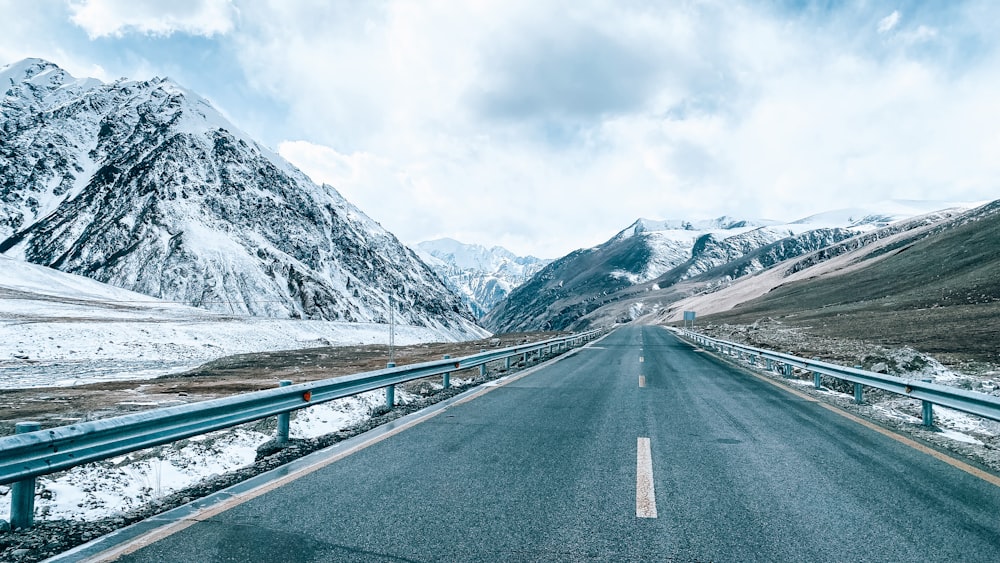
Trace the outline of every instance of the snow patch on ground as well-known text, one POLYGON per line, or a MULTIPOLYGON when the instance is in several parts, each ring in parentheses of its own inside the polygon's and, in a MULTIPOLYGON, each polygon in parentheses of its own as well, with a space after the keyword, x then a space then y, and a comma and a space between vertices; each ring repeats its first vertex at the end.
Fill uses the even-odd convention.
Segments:
MULTIPOLYGON (((0 319, 0 388, 18 388, 52 386, 66 386, 109 380, 150 378, 188 370, 211 360, 234 354, 327 346, 388 343, 389 337, 388 325, 337 322, 247 318, 100 322, 19 322, 0 319)), ((456 341, 454 335, 423 327, 395 326, 395 342, 399 345, 438 341, 456 341)))
POLYGON ((620 270, 614 270, 608 274, 613 279, 624 279, 628 280, 632 284, 636 284, 643 280, 639 275, 619 269, 620 270))
MULTIPOLYGON (((189 370, 208 361, 234 354, 327 346, 389 343, 389 326, 384 324, 285 319, 225 315, 166 301, 103 284, 96 281, 0 256, 0 389, 74 385, 109 380, 150 378, 189 370)), ((396 325, 395 342, 400 345, 463 340, 471 335, 455 329, 396 325)))
MULTIPOLYGON (((38 478, 39 495, 36 499, 36 516, 43 519, 92 520, 119 515, 214 476, 230 472, 253 463, 259 446, 273 439, 273 433, 261 431, 261 422, 198 436, 163 446, 73 468, 67 471, 38 478)), ((374 391, 317 405, 291 413, 290 435, 292 439, 313 438, 340 431, 364 421, 385 402, 384 391, 374 391)), ((407 403, 417 399, 415 395, 397 387, 397 403, 407 403)), ((3 501, 0 505, 0 519, 9 520, 11 503, 3 501)), ((0 497, 9 498, 9 487, 0 487, 0 497)))

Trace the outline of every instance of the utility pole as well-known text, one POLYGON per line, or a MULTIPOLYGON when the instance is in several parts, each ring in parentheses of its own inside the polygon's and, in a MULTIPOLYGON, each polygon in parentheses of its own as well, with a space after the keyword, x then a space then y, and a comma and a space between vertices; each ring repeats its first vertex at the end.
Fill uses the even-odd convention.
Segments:
POLYGON ((388 294, 389 334, 389 355, 388 362, 393 365, 395 364, 394 351, 394 331, 395 327, 394 316, 394 303, 392 294, 388 294))

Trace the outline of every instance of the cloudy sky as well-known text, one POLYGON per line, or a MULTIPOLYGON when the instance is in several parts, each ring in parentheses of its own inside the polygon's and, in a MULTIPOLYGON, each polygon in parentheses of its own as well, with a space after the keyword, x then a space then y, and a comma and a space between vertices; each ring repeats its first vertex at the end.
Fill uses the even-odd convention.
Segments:
POLYGON ((320 181, 331 185, 408 244, 443 236, 548 257, 600 243, 639 217, 699 219, 724 215, 792 220, 818 211, 894 199, 973 201, 1000 198, 1000 3, 993 1, 671 1, 415 0, 355 2, 275 0, 0 0, 0 66, 29 56, 49 59, 75 75, 105 79, 169 76, 206 97, 240 127, 320 181))

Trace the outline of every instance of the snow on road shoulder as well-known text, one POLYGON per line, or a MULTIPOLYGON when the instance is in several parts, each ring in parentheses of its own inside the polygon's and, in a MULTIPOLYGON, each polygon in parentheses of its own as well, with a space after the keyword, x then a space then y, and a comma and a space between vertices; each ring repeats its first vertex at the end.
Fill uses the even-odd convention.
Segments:
MULTIPOLYGON (((261 431, 262 423, 252 423, 231 429, 197 436, 155 448, 73 468, 60 473, 39 477, 36 501, 36 517, 43 519, 65 519, 89 521, 107 517, 114 517, 148 504, 166 495, 187 488, 213 476, 228 473, 254 463, 258 447, 272 439, 274 431, 261 431)), ((340 431, 363 422, 384 403, 383 391, 374 391, 317 405, 291 413, 290 437, 294 439, 314 438, 340 431)), ((2 502, 0 506, 0 519, 10 520, 10 502, 2 502)), ((397 400, 405 404, 416 397, 398 388, 397 400)), ((9 499, 10 487, 0 486, 0 497, 9 499)))

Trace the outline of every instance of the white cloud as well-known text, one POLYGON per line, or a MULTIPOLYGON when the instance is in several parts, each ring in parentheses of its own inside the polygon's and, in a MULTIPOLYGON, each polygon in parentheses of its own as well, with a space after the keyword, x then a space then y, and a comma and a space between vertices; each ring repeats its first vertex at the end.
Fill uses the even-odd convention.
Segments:
POLYGON ((105 81, 113 78, 100 63, 64 41, 70 24, 65 23, 65 15, 60 4, 45 2, 25 2, 17 0, 0 0, 0 13, 5 17, 0 17, 0 66, 15 62, 26 58, 42 58, 54 62, 74 76, 81 77, 93 77, 105 81))
POLYGON ((877 29, 878 33, 883 34, 888 33, 896 27, 902 17, 900 13, 897 9, 889 15, 881 19, 878 23, 877 29))
POLYGON ((207 36, 229 33, 233 28, 236 11, 230 0, 84 0, 74 1, 70 0, 69 7, 72 22, 84 29, 91 38, 114 36, 119 37, 129 32, 165 36, 177 33, 207 36))
MULTIPOLYGON (((906 15, 865 2, 823 10, 786 8, 754 2, 631 3, 608 0, 506 0, 355 3, 260 0, 215 3, 217 19, 201 4, 180 0, 153 11, 150 3, 112 11, 107 3, 75 3, 81 9, 110 9, 87 32, 108 35, 137 32, 161 34, 155 43, 165 49, 186 38, 165 36, 169 29, 217 30, 217 55, 241 70, 247 82, 228 92, 247 90, 273 105, 234 106, 242 97, 206 90, 202 95, 231 104, 223 109, 240 127, 251 121, 267 143, 279 146, 280 153, 318 180, 328 182, 407 243, 443 236, 549 257, 601 242, 639 217, 696 219, 724 214, 789 220, 830 208, 894 198, 981 200, 998 196, 1000 108, 993 99, 1000 88, 1000 42, 989 23, 1000 17, 1000 4, 982 1, 946 3, 906 15), (161 21, 166 10, 172 10, 174 24, 141 23, 161 21), (857 33, 875 22, 878 33, 857 33)), ((28 27, 22 14, 47 11, 69 28, 66 4, 36 3, 47 8, 20 8, 17 18, 0 20, 0 54, 45 55, 67 47, 43 27, 28 27)), ((92 60, 117 74, 125 63, 150 74, 166 74, 140 55, 123 62, 92 60)))
POLYGON ((938 30, 934 28, 924 25, 920 25, 911 31, 901 32, 899 34, 900 39, 905 43, 910 45, 928 42, 938 38, 938 30))
MULTIPOLYGON (((408 243, 443 235, 549 257, 601 242, 639 216, 699 218, 724 214, 792 219, 825 209, 890 198, 983 199, 994 192, 1000 166, 983 147, 996 146, 1000 111, 987 94, 1000 85, 986 60, 960 72, 895 51, 884 57, 837 29, 803 25, 745 4, 727 10, 710 2, 677 9, 652 6, 630 9, 611 4, 475 3, 473 7, 444 3, 389 3, 376 8, 311 10, 283 3, 259 4, 242 11, 250 32, 239 39, 241 62, 256 86, 291 105, 294 126, 308 142, 282 144, 281 153, 315 177, 319 175, 408 243), (642 70, 658 77, 640 97, 621 97, 605 87, 595 99, 579 101, 615 78, 614 73, 588 73, 594 56, 630 60, 644 48, 655 63, 642 70), (509 112, 482 106, 484 86, 503 85, 502 107, 509 112), (562 102, 575 111, 560 114, 562 102)), ((901 16, 895 11, 878 25, 885 33, 897 27, 901 16)))

